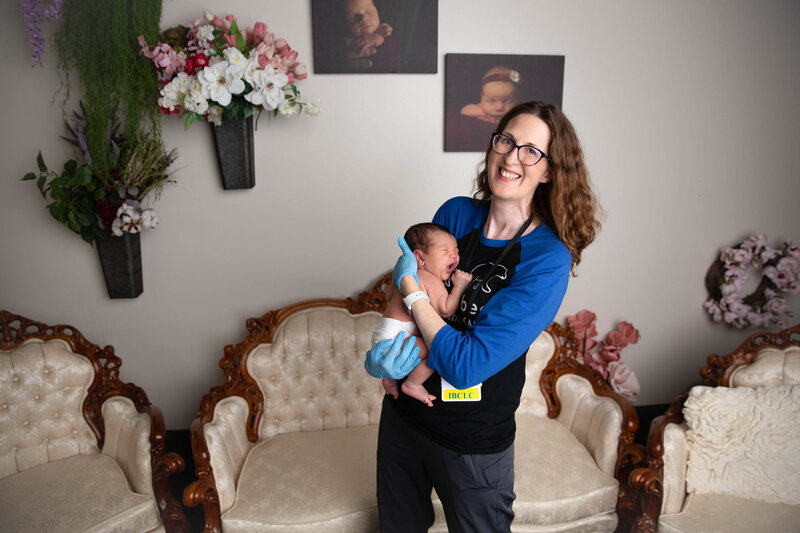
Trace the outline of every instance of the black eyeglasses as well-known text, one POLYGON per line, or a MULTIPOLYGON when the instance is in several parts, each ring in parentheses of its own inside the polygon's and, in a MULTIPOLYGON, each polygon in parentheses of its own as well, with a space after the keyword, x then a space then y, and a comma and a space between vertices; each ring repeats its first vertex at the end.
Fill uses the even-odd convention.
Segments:
POLYGON ((494 151, 498 154, 503 155, 507 154, 516 148, 519 161, 522 165, 529 166, 535 165, 543 158, 549 160, 549 156, 542 151, 530 145, 519 145, 515 144, 513 139, 502 133, 496 132, 492 134, 492 146, 494 151))

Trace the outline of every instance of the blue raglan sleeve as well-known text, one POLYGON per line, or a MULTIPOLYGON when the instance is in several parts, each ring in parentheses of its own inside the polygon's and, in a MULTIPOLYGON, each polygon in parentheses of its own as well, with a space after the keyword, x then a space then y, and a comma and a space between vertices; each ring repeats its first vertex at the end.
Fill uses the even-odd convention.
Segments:
POLYGON ((427 363, 451 384, 460 389, 468 388, 486 380, 507 366, 524 353, 536 338, 554 319, 566 292, 571 264, 571 256, 562 243, 554 238, 546 246, 537 246, 529 252, 534 255, 521 262, 509 285, 496 293, 489 301, 477 317, 476 323, 465 332, 461 332, 447 325, 439 331, 432 342, 427 363))

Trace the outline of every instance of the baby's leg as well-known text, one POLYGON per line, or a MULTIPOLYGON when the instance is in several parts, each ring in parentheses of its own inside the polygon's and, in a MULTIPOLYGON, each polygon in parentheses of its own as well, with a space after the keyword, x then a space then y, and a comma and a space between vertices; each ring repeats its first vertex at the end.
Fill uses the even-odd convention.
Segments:
POLYGON ((420 356, 422 360, 420 364, 412 370, 408 377, 402 385, 402 391, 407 395, 423 402, 432 407, 432 402, 436 397, 428 393, 423 384, 434 372, 428 367, 426 362, 428 353, 428 349, 420 337, 417 342, 420 347, 420 356))
POLYGON ((397 399, 399 395, 399 391, 397 381, 398 380, 385 378, 381 380, 386 393, 390 395, 395 399, 397 399))

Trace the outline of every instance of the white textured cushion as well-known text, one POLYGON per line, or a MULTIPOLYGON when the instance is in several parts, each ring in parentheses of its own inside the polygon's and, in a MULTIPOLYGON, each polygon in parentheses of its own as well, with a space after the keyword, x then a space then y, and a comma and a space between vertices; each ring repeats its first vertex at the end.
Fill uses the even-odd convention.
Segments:
POLYGON ((81 453, 96 453, 98 449, 95 437, 82 415, 82 404, 94 375, 91 363, 84 357, 74 354, 67 343, 59 340, 46 342, 30 341, 11 351, 0 352, 0 478, 22 471, 35 466, 81 453))
MULTIPOLYGON (((514 504, 515 523, 547 526, 578 521, 593 517, 598 520, 605 513, 615 513, 618 491, 618 480, 601 471, 589 453, 571 433, 559 423, 552 419, 523 414, 516 417, 517 427, 515 450, 515 491, 518 497, 514 504)), ((616 527, 616 519, 609 529, 616 527)))
POLYGON ((378 529, 375 474, 376 470, 377 425, 279 435, 258 444, 247 457, 238 486, 235 505, 221 517, 225 533, 285 532, 312 531, 316 533, 361 532, 372 532, 378 529))
POLYGON ((0 516, 2 520, 0 530, 18 533, 35 533, 52 532, 65 533, 91 531, 108 533, 145 532, 158 527, 160 522, 159 512, 154 498, 131 492, 123 473, 113 459, 103 454, 95 453, 75 456, 37 466, 4 478, 0 482, 0 516))
POLYGON ((693 387, 683 409, 688 428, 687 439, 690 448, 687 472, 687 488, 689 492, 726 494, 743 498, 751 498, 773 503, 800 504, 800 389, 797 385, 752 388, 746 387, 693 387))
POLYGON ((800 507, 781 504, 774 504, 761 501, 714 494, 699 494, 695 493, 688 496, 685 508, 680 514, 660 514, 658 526, 658 533, 752 533, 756 532, 771 533, 797 533, 800 528, 800 507))

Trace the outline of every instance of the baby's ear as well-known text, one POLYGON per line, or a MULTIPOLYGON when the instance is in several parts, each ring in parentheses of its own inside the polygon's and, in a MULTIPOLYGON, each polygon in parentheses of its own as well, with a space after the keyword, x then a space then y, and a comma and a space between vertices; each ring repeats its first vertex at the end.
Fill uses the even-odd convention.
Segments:
POLYGON ((414 250, 414 254, 417 260, 417 263, 419 267, 421 267, 423 263, 423 258, 422 251, 418 249, 414 250))

